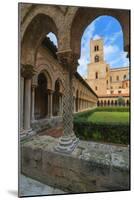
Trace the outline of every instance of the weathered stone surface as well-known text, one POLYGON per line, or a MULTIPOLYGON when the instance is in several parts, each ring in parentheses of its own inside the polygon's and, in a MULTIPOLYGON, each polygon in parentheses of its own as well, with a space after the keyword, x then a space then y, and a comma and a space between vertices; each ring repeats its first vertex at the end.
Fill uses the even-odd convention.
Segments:
POLYGON ((21 175, 20 178, 20 182, 19 195, 20 197, 31 196, 43 195, 54 194, 63 194, 66 192, 63 192, 63 191, 56 188, 51 187, 47 185, 41 183, 37 181, 23 175, 21 175))
POLYGON ((93 142, 89 142, 81 141, 75 151, 70 155, 61 154, 54 151, 54 146, 57 144, 58 140, 49 136, 34 136, 31 141, 28 141, 22 144, 21 149, 21 154, 22 158, 21 165, 21 170, 24 174, 51 186, 56 187, 63 190, 67 192, 88 192, 99 191, 122 190, 129 190, 129 148, 127 147, 116 146, 97 143, 93 142))

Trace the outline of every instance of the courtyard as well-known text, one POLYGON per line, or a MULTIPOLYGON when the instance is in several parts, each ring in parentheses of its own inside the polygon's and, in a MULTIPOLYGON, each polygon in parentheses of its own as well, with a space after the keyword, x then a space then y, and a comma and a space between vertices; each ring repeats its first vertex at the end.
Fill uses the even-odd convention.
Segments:
POLYGON ((113 9, 47 5, 19 3, 20 13, 20 77, 19 81, 20 97, 19 101, 20 105, 19 141, 20 151, 19 173, 24 175, 19 181, 20 187, 19 196, 42 194, 71 193, 98 192, 128 190, 130 189, 129 161, 130 143, 129 106, 130 108, 129 89, 130 82, 129 73, 129 10, 119 10, 113 9), (100 37, 102 29, 109 33, 100 37), (27 184, 35 189, 26 190, 27 184), (34 180, 44 184, 39 186, 34 180), (111 27, 113 27, 113 35, 111 35, 111 27), (109 26, 106 24, 114 24, 109 26))

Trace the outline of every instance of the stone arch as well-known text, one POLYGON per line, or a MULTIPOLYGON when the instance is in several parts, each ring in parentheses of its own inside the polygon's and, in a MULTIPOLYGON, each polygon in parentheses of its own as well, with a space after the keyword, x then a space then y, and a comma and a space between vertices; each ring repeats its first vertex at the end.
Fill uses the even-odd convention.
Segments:
POLYGON ((62 94, 61 94, 63 91, 62 86, 63 88, 62 82, 60 78, 58 78, 55 82, 54 86, 55 84, 53 95, 53 116, 56 116, 61 115, 62 99, 61 101, 62 97, 62 94))
POLYGON ((107 105, 110 106, 110 100, 108 100, 107 105))
POLYGON ((101 106, 103 106, 103 100, 101 100, 101 106))
POLYGON ((113 100, 111 100, 111 106, 115 105, 114 104, 113 100))
POLYGON ((129 37, 129 10, 118 10, 114 9, 98 8, 89 8, 81 7, 79 8, 78 8, 73 17, 71 27, 71 47, 76 54, 80 55, 80 53, 81 39, 84 31, 87 26, 98 17, 103 16, 110 16, 114 18, 118 21, 121 26, 123 34, 124 44, 124 50, 129 51, 129 42, 130 44, 129 37))
POLYGON ((47 91, 48 85, 48 80, 45 73, 42 71, 41 71, 38 76, 38 80, 37 84, 38 83, 36 88, 35 89, 35 119, 39 119, 44 118, 48 115, 48 89, 47 91))
POLYGON ((33 66, 35 65, 35 63, 36 53, 38 48, 45 37, 49 32, 53 32, 57 37, 58 35, 58 30, 56 25, 52 18, 47 15, 43 14, 37 14, 30 22, 27 27, 25 31, 24 35, 22 39, 21 46, 21 63, 24 64, 29 64, 33 66))
POLYGON ((54 75, 51 69, 48 65, 44 64, 42 64, 37 68, 37 72, 33 77, 32 83, 35 85, 37 85, 38 76, 41 72, 45 74, 44 75, 46 76, 48 82, 47 87, 47 89, 54 90, 54 80, 53 82, 54 78, 54 75))

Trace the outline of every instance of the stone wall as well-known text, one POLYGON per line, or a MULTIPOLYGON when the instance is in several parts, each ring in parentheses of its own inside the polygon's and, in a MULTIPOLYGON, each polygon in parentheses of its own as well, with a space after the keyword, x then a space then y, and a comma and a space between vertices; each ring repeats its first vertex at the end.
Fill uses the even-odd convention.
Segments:
POLYGON ((75 150, 71 155, 61 154, 57 153, 54 149, 54 146, 57 144, 58 140, 53 138, 49 136, 35 136, 28 141, 23 141, 21 148, 21 155, 22 159, 21 164, 21 172, 26 175, 42 182, 51 186, 61 189, 66 192, 72 193, 87 192, 107 191, 118 190, 129 190, 129 148, 120 146, 109 145, 92 142, 88 142, 80 141, 78 146, 75 150))

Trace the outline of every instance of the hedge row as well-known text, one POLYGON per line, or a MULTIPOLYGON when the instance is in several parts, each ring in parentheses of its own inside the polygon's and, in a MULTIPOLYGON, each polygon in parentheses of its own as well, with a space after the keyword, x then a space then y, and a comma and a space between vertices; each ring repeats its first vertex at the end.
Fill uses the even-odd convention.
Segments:
POLYGON ((79 113, 75 113, 74 116, 76 118, 80 118, 78 117, 82 118, 80 117, 84 118, 83 117, 85 118, 89 116, 93 113, 98 111, 101 112, 105 111, 108 112, 129 112, 129 107, 97 107, 97 108, 90 110, 79 113))
POLYGON ((125 144, 129 144, 130 129, 129 124, 105 123, 100 123, 90 122, 87 120, 89 116, 93 113, 97 111, 102 112, 100 111, 119 112, 127 112, 129 111, 129 107, 98 107, 98 108, 80 113, 76 113, 74 116, 74 130, 77 136, 78 137, 83 140, 90 140, 106 142, 113 143, 125 144))
POLYGON ((129 125, 125 124, 100 124, 90 123, 90 124, 85 121, 85 122, 74 120, 74 130, 77 136, 78 137, 83 140, 90 140, 104 142, 112 143, 125 144, 129 144, 129 139, 130 133, 129 135, 130 130, 129 129, 129 125))

